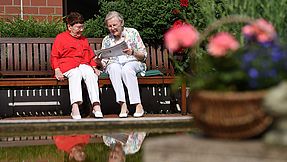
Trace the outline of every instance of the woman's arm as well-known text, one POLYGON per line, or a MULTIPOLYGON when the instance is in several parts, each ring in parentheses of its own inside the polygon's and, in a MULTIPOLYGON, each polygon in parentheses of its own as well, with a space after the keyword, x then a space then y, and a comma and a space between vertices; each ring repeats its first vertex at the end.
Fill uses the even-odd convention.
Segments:
POLYGON ((140 61, 144 61, 147 57, 147 52, 144 44, 142 40, 138 31, 136 29, 135 32, 135 42, 134 42, 136 46, 136 49, 132 49, 130 53, 140 61))

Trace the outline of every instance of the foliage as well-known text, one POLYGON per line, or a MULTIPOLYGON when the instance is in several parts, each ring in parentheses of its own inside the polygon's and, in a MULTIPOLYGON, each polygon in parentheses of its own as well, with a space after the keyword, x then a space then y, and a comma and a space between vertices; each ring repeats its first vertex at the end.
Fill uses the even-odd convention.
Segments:
POLYGON ((40 21, 42 22, 37 21, 31 17, 28 20, 16 19, 8 21, 0 21, 0 36, 3 37, 54 37, 59 33, 65 30, 65 26, 62 22, 58 21, 55 20, 51 22, 45 21, 40 21))
MULTIPOLYGON (((160 1, 148 0, 99 0, 99 14, 86 22, 86 26, 84 34, 87 37, 104 37, 108 32, 104 25, 104 18, 108 11, 112 10, 116 10, 123 14, 125 20, 126 26, 135 28, 140 32, 141 36, 145 42, 152 41, 161 42, 164 34, 178 18, 182 19, 183 16, 200 31, 202 31, 210 24, 216 20, 231 15, 237 15, 248 16, 254 18, 263 18, 270 21, 273 25, 284 42, 287 38, 287 10, 287 0, 274 1, 264 0, 251 0, 253 1, 241 0, 189 0, 189 4, 188 7, 180 7, 179 0, 164 0, 160 1)), ((65 25, 59 20, 55 20, 51 22, 38 22, 31 18, 28 20, 15 19, 14 21, 6 22, 6 20, 0 20, 0 37, 53 37, 65 29, 65 25)), ((241 26, 235 25, 227 29, 232 33, 239 30, 241 26)), ((238 38, 243 42, 243 38, 238 34, 238 38)))
POLYGON ((208 54, 204 54, 199 60, 196 64, 197 70, 193 76, 189 78, 191 83, 191 88, 194 89, 220 90, 221 91, 236 91, 257 90, 269 88, 278 84, 283 80, 287 78, 286 72, 287 68, 287 54, 286 50, 283 46, 278 44, 274 42, 269 43, 268 45, 264 45, 256 42, 251 42, 243 45, 240 49, 235 52, 230 52, 226 55, 220 58, 214 57, 208 54))
POLYGON ((175 60, 175 64, 182 74, 182 81, 189 81, 191 89, 201 89, 227 91, 231 90, 236 91, 254 90, 265 89, 275 85, 287 78, 286 72, 287 68, 287 51, 284 45, 280 42, 273 25, 263 19, 259 19, 255 20, 247 17, 237 16, 228 16, 217 20, 209 25, 200 35, 197 41, 194 41, 195 36, 199 34, 191 24, 189 31, 186 28, 187 21, 176 27, 177 23, 165 34, 165 43, 167 47, 171 52, 175 52, 179 51, 180 54, 188 56, 189 59, 180 64, 178 60, 175 60), (241 48, 239 49, 239 44, 233 36, 240 35, 241 31, 228 30, 233 24, 238 24, 237 28, 245 25, 242 29, 243 35, 242 36, 246 40, 241 42, 241 48), (227 31, 232 31, 232 33, 222 32, 225 28, 227 31), (189 39, 191 43, 186 45, 189 39), (181 32, 185 32, 184 36, 181 32), (182 49, 187 48, 187 50, 182 49))
POLYGON ((175 4, 173 0, 158 1, 150 0, 112 0, 114 1, 106 0, 100 0, 99 3, 100 8, 99 15, 96 15, 94 19, 87 22, 87 27, 96 25, 97 31, 93 30, 88 30, 84 33, 89 37, 97 37, 101 36, 102 37, 108 34, 108 30, 104 27, 104 18, 106 14, 110 11, 114 10, 119 12, 123 15, 125 22, 125 26, 130 27, 136 28, 140 33, 141 37, 146 41, 144 42, 151 41, 162 41, 162 37, 165 30, 171 25, 167 23, 175 19, 175 15, 171 12, 173 8, 180 6, 175 4))

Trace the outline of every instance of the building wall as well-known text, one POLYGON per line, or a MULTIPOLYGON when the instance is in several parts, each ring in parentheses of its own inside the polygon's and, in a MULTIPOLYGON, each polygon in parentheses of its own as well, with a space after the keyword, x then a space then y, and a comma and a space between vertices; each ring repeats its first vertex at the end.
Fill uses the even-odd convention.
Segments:
MULTIPOLYGON (((23 19, 28 19, 29 17, 33 17, 34 19, 42 21, 43 20, 49 20, 49 21, 57 19, 62 18, 63 14, 63 1, 61 0, 22 0, 23 8, 23 19)), ((0 0, 0 17, 3 19, 10 19, 21 18, 21 0, 0 0)))

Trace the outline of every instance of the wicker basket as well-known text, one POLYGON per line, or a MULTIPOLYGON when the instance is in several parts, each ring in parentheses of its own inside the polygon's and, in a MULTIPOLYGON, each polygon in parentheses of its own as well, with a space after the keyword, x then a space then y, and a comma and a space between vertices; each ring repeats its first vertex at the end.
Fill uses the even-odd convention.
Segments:
POLYGON ((195 123, 206 135, 214 137, 223 138, 238 139, 249 138, 260 135, 272 122, 272 118, 263 111, 261 107, 262 100, 265 94, 265 91, 251 92, 227 92, 205 91, 201 91, 194 93, 190 94, 189 99, 190 101, 189 108, 194 116, 195 120, 195 123))

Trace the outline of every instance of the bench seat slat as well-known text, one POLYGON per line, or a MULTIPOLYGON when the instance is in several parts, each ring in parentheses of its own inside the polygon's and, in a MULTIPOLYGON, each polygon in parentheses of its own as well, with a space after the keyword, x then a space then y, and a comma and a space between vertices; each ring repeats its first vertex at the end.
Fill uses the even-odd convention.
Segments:
POLYGON ((39 48, 38 44, 33 44, 33 52, 34 56, 32 58, 33 61, 32 61, 34 65, 32 69, 39 70, 40 69, 39 65, 40 67, 39 61, 40 57, 39 59, 39 48))
MULTIPOLYGON (((40 55, 42 54, 39 55, 40 59, 40 68, 41 70, 46 69, 46 63, 50 61, 47 61, 46 59, 46 55, 40 55)), ((45 44, 40 44, 40 53, 46 53, 45 48, 45 44)))
POLYGON ((19 44, 14 44, 14 52, 13 50, 14 56, 14 69, 16 70, 20 70, 20 62, 19 58, 20 60, 19 49, 19 44))
POLYGON ((157 69, 158 68, 157 64, 157 60, 156 51, 157 51, 154 46, 152 49, 151 47, 151 54, 150 52, 151 58, 151 69, 157 69))
POLYGON ((32 48, 32 44, 30 43, 28 44, 27 45, 27 54, 26 52, 27 57, 26 55, 27 61, 26 68, 24 69, 33 70, 33 59, 32 50, 33 52, 32 48))
POLYGON ((0 68, 3 70, 7 69, 6 68, 6 56, 5 58, 6 54, 6 45, 4 44, 0 44, 0 62, 1 64, 0 68))
POLYGON ((21 58, 21 70, 27 70, 27 56, 26 49, 26 45, 22 43, 21 45, 20 43, 20 50, 21 56, 20 54, 21 58))
MULTIPOLYGON (((33 75, 34 77, 41 76, 53 76, 54 74, 55 73, 51 70, 46 70, 48 71, 1 71, 0 73, 0 77, 2 76, 4 77, 19 76, 28 76, 25 78, 29 78, 30 76, 30 79, 33 75)), ((1 81, 2 78, 0 78, 0 81, 1 81)))
MULTIPOLYGON (((50 77, 52 78, 1 78, 0 81, 0 87, 15 86, 40 86, 59 86, 68 85, 68 81, 66 80, 62 82, 58 81, 54 78, 50 77)), ((139 84, 157 85, 164 84, 172 84, 174 81, 174 77, 168 76, 154 76, 150 77, 139 77, 138 80, 139 84)), ((102 87, 102 86, 111 84, 110 79, 108 78, 103 78, 99 79, 99 86, 102 87)))
POLYGON ((7 69, 9 70, 13 70, 13 48, 12 44, 8 44, 7 47, 7 53, 8 61, 8 65, 7 69))
POLYGON ((157 63, 158 61, 157 66, 159 69, 163 69, 163 56, 161 50, 163 50, 159 47, 158 47, 156 52, 157 58, 157 63))
POLYGON ((49 54, 45 57, 47 57, 47 63, 46 61, 47 66, 46 69, 49 69, 51 66, 50 59, 50 55, 52 46, 52 42, 51 44, 49 43, 50 44, 46 44, 46 53, 49 54))

